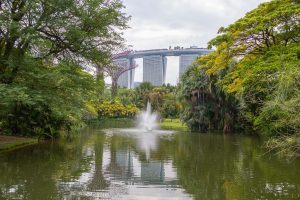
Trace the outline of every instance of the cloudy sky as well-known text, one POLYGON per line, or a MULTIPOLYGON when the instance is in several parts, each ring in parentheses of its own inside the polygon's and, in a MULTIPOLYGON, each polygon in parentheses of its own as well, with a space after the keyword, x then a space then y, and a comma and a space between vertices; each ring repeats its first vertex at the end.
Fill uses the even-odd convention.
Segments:
MULTIPOLYGON (((126 7, 125 12, 132 16, 129 25, 131 28, 125 31, 124 36, 128 45, 133 45, 133 50, 138 50, 164 48, 171 46, 191 47, 190 46, 206 47, 209 40, 216 36, 219 27, 228 25, 245 15, 245 13, 255 8, 261 3, 268 0, 123 0, 123 3, 126 7)), ((167 83, 175 84, 178 78, 178 57, 168 57, 167 83)), ((139 67, 136 71, 135 81, 142 81, 142 61, 138 60, 139 67)))

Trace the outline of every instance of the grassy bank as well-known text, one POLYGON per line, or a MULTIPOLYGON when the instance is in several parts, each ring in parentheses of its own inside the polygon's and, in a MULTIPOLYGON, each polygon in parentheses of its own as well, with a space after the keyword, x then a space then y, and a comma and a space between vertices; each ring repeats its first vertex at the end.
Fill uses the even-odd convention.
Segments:
MULTIPOLYGON (((136 124, 136 120, 131 118, 101 118, 103 119, 99 119, 88 122, 89 126, 97 128, 127 128, 134 127, 136 124)), ((189 130, 187 126, 182 123, 179 119, 163 119, 159 124, 160 127, 164 129, 175 129, 179 130, 188 131, 189 130)))
POLYGON ((182 123, 179 119, 163 119, 162 122, 159 123, 160 127, 166 129, 175 129, 180 130, 187 131, 189 130, 187 126, 182 123))
POLYGON ((134 126, 135 124, 135 119, 129 118, 102 118, 100 119, 92 120, 88 122, 88 125, 95 128, 129 128, 134 126))
POLYGON ((34 138, 28 138, 20 137, 8 136, 0 135, 0 151, 10 150, 22 147, 27 145, 34 144, 38 142, 38 140, 34 138))

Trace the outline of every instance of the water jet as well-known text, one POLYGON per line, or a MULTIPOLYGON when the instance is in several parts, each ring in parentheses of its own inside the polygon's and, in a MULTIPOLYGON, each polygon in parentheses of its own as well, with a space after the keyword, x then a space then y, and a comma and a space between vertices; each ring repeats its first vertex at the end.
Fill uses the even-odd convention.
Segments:
POLYGON ((156 113, 153 113, 151 107, 151 103, 148 101, 146 108, 146 110, 140 113, 137 118, 138 128, 139 128, 147 132, 151 132, 153 130, 157 129, 158 125, 157 122, 157 117, 158 117, 156 113))

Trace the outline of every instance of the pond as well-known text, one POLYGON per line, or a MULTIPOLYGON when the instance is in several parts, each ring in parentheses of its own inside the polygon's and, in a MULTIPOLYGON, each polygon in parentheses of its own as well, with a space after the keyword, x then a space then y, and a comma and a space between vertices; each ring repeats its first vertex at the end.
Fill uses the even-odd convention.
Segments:
POLYGON ((300 160, 287 161, 268 154, 264 154, 261 141, 257 138, 237 135, 231 136, 224 136, 220 134, 198 134, 175 131, 163 131, 143 133, 133 129, 99 129, 89 128, 84 130, 80 136, 70 141, 45 142, 8 152, 1 152, 0 157, 0 199, 28 199, 32 200, 59 199, 136 199, 140 200, 147 199, 226 199, 230 200, 237 199, 300 199, 300 160))

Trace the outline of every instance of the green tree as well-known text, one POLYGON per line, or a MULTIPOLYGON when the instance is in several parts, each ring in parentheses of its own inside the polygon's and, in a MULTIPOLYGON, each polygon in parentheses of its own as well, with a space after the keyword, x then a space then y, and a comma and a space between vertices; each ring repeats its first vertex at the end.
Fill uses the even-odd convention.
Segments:
POLYGON ((217 81, 223 76, 221 73, 217 75, 207 75, 203 69, 199 68, 199 66, 207 66, 206 56, 198 61, 198 65, 192 66, 182 77, 179 89, 179 96, 184 108, 181 114, 181 118, 192 130, 197 131, 220 130, 226 133, 232 133, 234 129, 238 127, 239 123, 237 123, 241 120, 238 114, 238 109, 237 102, 233 96, 226 93, 221 89, 217 85, 217 81))
POLYGON ((84 71, 78 66, 68 63, 62 63, 56 67, 40 65, 34 69, 30 65, 39 63, 34 62, 24 66, 17 75, 13 84, 0 84, 0 105, 1 109, 0 118, 4 122, 4 126, 13 134, 26 135, 33 135, 40 134, 49 137, 57 136, 58 132, 64 129, 67 133, 75 128, 79 128, 82 124, 81 120, 86 109, 86 103, 90 101, 95 95, 94 87, 96 86, 95 80, 91 75, 84 71))
MULTIPOLYGON (((228 116, 232 119, 235 114, 228 112, 234 110, 238 117, 241 116, 243 126, 248 125, 259 131, 260 134, 270 135, 290 135, 299 133, 298 119, 299 81, 299 69, 300 61, 299 36, 300 28, 299 21, 300 5, 298 0, 274 0, 260 5, 255 9, 249 12, 242 18, 227 27, 223 27, 219 29, 219 35, 209 42, 209 47, 215 47, 215 51, 198 59, 197 63, 198 69, 195 68, 194 76, 190 74, 182 80, 182 95, 188 97, 193 95, 194 91, 190 88, 197 89, 203 87, 204 91, 212 92, 214 99, 219 99, 217 105, 213 105, 214 109, 218 105, 222 105, 221 108, 230 108, 222 114, 224 114, 224 120, 228 116)), ((196 120, 204 119, 197 115, 197 116, 191 116, 187 118, 196 120)), ((300 149, 297 143, 293 146, 299 153, 300 149)), ((186 114, 193 115, 196 113, 190 111, 186 114)), ((202 109, 201 113, 206 113, 206 109, 202 109)), ((209 107, 210 102, 204 105, 209 107)))
POLYGON ((149 95, 150 91, 155 87, 149 82, 144 82, 139 85, 139 86, 134 89, 138 100, 137 106, 140 108, 146 107, 145 106, 149 100, 149 95))
POLYGON ((87 1, 63 0, 59 1, 53 0, 10 0, 8 1, 1 1, 0 18, 0 82, 5 83, 11 83, 21 67, 26 54, 27 53, 37 59, 41 59, 50 61, 56 58, 56 60, 66 59, 75 61, 79 63, 94 63, 103 62, 108 57, 113 46, 121 43, 122 39, 117 31, 126 27, 126 23, 128 19, 121 11, 123 7, 120 1, 116 0, 112 1, 92 0, 87 1))
POLYGON ((81 1, 69 0, 58 1, 54 0, 11 0, 0 2, 0 111, 0 128, 4 128, 6 132, 23 135, 43 135, 47 137, 56 137, 61 130, 68 133, 83 124, 83 119, 88 119, 95 116, 96 111, 93 105, 103 93, 104 87, 104 75, 98 72, 96 78, 86 72, 95 67, 100 72, 99 66, 107 64, 110 60, 112 50, 123 42, 120 31, 127 27, 128 17, 121 11, 124 5, 118 0, 109 1, 95 0, 85 0, 81 1))
POLYGON ((179 118, 179 116, 181 109, 181 105, 177 98, 176 94, 170 93, 169 93, 164 96, 164 101, 160 110, 161 114, 164 118, 170 118, 172 119, 179 118))
MULTIPOLYGON (((213 54, 208 64, 202 67, 208 75, 214 75, 225 71, 225 76, 218 81, 217 85, 227 93, 234 94, 239 101, 244 116, 253 125, 268 100, 274 99, 274 95, 278 88, 277 86, 283 74, 291 70, 296 73, 299 66, 299 16, 300 6, 298 1, 288 0, 275 0, 263 4, 248 13, 242 18, 233 24, 219 30, 220 35, 214 39, 208 45, 215 46, 217 50, 213 54), (236 61, 234 65, 229 63, 236 61)), ((297 88, 297 85, 292 86, 297 88)))

